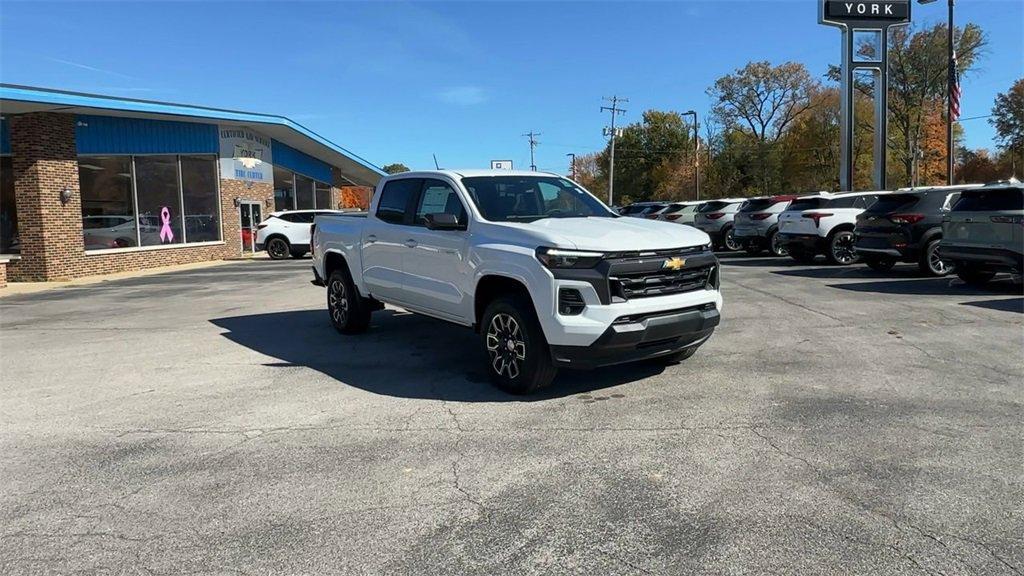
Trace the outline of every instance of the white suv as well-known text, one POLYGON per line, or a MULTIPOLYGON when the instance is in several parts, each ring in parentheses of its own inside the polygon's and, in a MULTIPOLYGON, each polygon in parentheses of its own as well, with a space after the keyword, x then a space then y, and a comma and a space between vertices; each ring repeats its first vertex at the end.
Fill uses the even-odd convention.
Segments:
POLYGON ((803 263, 811 263, 818 254, 824 254, 830 263, 841 265, 851 265, 860 259, 854 248, 854 232, 857 216, 866 210, 881 195, 890 193, 883 191, 832 194, 824 193, 798 198, 778 217, 779 227, 777 242, 786 249, 794 260, 803 263))
POLYGON ((266 250, 271 259, 280 260, 288 257, 299 258, 309 252, 310 246, 310 230, 316 215, 339 214, 343 212, 328 210, 295 210, 274 212, 257 225, 256 246, 257 251, 266 250))

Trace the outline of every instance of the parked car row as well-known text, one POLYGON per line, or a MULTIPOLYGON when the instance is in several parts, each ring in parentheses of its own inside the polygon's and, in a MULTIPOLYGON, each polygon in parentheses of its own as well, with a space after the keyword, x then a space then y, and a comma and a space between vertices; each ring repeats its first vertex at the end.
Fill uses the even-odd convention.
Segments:
POLYGON ((643 203, 642 209, 627 206, 620 213, 691 225, 709 234, 716 249, 731 251, 744 250, 752 256, 767 251, 774 256, 789 256, 799 263, 810 263, 821 254, 834 265, 850 265, 860 262, 878 271, 889 271, 899 262, 916 264, 926 275, 939 276, 955 273, 970 284, 985 284, 999 271, 1021 275, 1024 246, 1024 188, 1018 181, 982 184, 844 193, 823 192, 801 196, 776 196, 745 199, 726 198, 703 202, 643 203))

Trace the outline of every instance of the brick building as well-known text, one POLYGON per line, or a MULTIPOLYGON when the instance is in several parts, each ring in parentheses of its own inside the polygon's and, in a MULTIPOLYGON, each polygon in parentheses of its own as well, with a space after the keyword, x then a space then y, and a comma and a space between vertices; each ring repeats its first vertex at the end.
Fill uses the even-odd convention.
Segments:
POLYGON ((279 210, 363 207, 382 172, 370 163, 285 117, 227 110, 0 84, 0 287, 7 281, 47 281, 240 256, 253 249, 254 226, 269 212, 279 210))

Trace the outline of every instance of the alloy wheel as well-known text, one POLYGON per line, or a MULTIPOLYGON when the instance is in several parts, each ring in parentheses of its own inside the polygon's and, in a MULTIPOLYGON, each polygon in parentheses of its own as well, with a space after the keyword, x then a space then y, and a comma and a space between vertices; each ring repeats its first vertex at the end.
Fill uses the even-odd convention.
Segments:
POLYGON ((334 279, 330 284, 330 288, 328 292, 328 304, 331 317, 334 323, 339 326, 344 326, 348 318, 349 310, 348 301, 344 282, 339 279, 334 279))
POLYGON ((742 247, 736 240, 734 234, 734 230, 730 229, 726 234, 724 239, 724 243, 726 247, 729 251, 739 251, 742 247))
POLYGON ((492 317, 486 336, 486 347, 491 360, 491 366, 499 376, 505 376, 510 379, 514 379, 520 374, 522 362, 526 360, 526 345, 520 325, 511 315, 504 313, 498 313, 492 317))
POLYGON ((788 250, 780 241, 777 234, 773 234, 770 241, 770 249, 772 253, 776 256, 781 257, 788 255, 788 250))
POLYGON ((846 265, 851 264, 857 261, 858 256, 854 250, 854 236, 852 232, 844 231, 837 234, 832 243, 832 253, 835 261, 841 264, 846 265))
POLYGON ((270 256, 275 259, 282 259, 288 256, 289 249, 285 241, 277 238, 271 240, 267 247, 267 250, 270 256))
POLYGON ((954 266, 952 262, 948 262, 942 259, 938 255, 938 243, 933 243, 931 247, 929 247, 927 256, 929 269, 935 276, 944 276, 954 271, 954 266))

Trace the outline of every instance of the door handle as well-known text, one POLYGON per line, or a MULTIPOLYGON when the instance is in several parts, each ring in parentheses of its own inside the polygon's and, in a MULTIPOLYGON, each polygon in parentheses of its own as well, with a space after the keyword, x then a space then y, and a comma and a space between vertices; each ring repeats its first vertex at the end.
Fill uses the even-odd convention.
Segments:
POLYGON ((414 239, 407 239, 404 243, 406 247, 411 248, 415 248, 418 244, 414 239))
POLYGON ((369 243, 373 243, 377 241, 377 239, 376 235, 371 234, 366 237, 366 242, 369 243))

